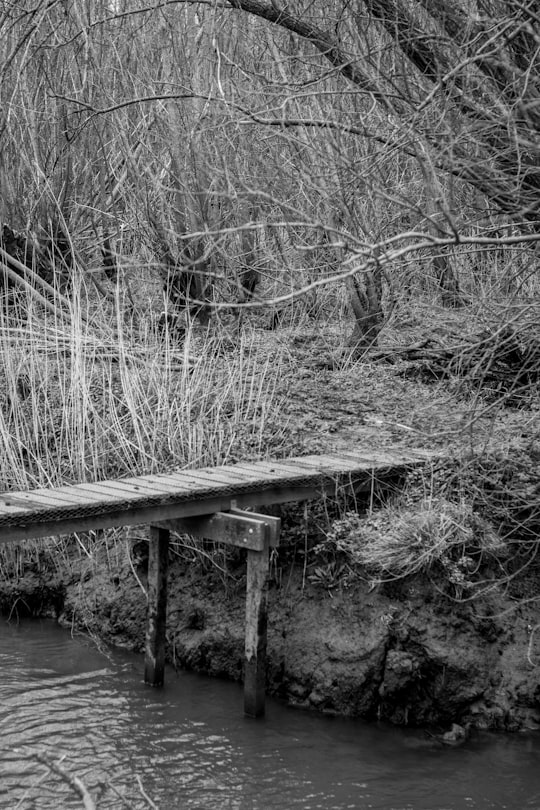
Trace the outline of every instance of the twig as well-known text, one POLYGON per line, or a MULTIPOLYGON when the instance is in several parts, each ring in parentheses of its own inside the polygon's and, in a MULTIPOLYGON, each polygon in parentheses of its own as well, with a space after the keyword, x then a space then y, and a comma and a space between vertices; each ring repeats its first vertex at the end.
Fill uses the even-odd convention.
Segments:
MULTIPOLYGON (((128 808, 132 808, 133 806, 130 800, 123 795, 121 793, 115 786, 110 783, 103 784, 112 791, 121 801, 124 806, 128 808)), ((159 810, 158 806, 154 803, 152 799, 147 795, 143 788, 141 779, 139 775, 136 775, 136 778, 140 792, 143 797, 150 807, 154 810, 159 810)))
POLYGON ((141 794, 148 804, 153 810, 158 810, 158 806, 154 803, 144 790, 140 776, 137 773, 136 778, 139 788, 141 794))
POLYGON ((36 759, 49 768, 49 770, 56 774, 74 790, 82 799, 85 810, 97 810, 97 807, 87 789, 81 780, 76 776, 72 775, 57 763, 44 754, 37 752, 35 755, 36 759))
POLYGON ((109 783, 101 783, 103 787, 110 789, 121 801, 123 806, 127 807, 130 810, 132 810, 132 804, 113 784, 109 783))
POLYGON ((14 806, 13 810, 19 810, 27 806, 26 801, 31 792, 47 778, 48 774, 47 772, 39 775, 32 783, 29 787, 22 795, 16 805, 14 806))
POLYGON ((2 270, 13 283, 21 285, 25 289, 29 291, 40 303, 57 315, 58 311, 48 299, 31 285, 28 279, 36 284, 40 285, 43 290, 51 295, 56 302, 69 310, 69 303, 61 294, 35 271, 29 268, 6 251, 4 248, 0 247, 0 261, 2 266, 2 270), (20 273, 15 273, 16 269, 20 273))

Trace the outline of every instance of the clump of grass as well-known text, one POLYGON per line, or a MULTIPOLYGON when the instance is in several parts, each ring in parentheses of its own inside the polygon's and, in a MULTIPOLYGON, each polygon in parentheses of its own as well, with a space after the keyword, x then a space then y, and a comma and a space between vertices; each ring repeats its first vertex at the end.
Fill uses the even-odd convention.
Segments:
POLYGON ((473 575, 483 567, 487 556, 496 557, 502 553, 504 546, 488 522, 479 516, 464 502, 457 504, 441 498, 422 501, 413 507, 404 508, 394 505, 387 506, 365 517, 350 512, 333 524, 323 545, 342 555, 355 567, 363 569, 370 578, 379 582, 405 578, 417 574, 442 570, 454 585, 464 586, 472 581, 473 575))

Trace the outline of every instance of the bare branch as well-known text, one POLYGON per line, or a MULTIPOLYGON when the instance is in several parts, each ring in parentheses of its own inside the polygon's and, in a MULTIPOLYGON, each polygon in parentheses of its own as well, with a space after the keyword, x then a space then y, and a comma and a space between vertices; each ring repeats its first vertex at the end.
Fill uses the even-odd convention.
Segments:
POLYGON ((46 755, 40 752, 36 752, 35 756, 37 760, 46 766, 49 770, 57 775, 77 793, 82 799, 85 810, 97 810, 96 806, 88 790, 82 781, 78 777, 71 774, 62 766, 46 755))

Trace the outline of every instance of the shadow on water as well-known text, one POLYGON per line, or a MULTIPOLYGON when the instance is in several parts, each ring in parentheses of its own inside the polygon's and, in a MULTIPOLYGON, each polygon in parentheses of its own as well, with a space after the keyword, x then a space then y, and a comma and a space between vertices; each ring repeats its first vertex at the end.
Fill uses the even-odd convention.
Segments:
POLYGON ((477 736, 460 748, 444 748, 418 730, 398 729, 295 711, 269 700, 267 718, 258 722, 242 717, 243 696, 239 685, 170 670, 163 691, 142 684, 142 658, 119 650, 106 655, 85 638, 74 637, 52 622, 0 623, 0 731, 3 739, 0 754, 0 808, 34 810, 82 807, 82 802, 62 778, 50 773, 36 758, 36 751, 60 761, 65 770, 83 780, 99 808, 150 807, 143 790, 161 810, 265 810, 297 808, 304 810, 463 810, 471 808, 508 808, 512 810, 540 810, 540 735, 477 736))

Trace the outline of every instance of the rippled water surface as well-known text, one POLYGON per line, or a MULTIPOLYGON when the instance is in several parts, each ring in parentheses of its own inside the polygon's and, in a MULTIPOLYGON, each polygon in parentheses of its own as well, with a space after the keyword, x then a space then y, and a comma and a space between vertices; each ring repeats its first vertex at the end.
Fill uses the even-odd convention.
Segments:
POLYGON ((266 719, 257 722, 242 717, 242 691, 238 685, 169 670, 163 691, 142 684, 142 658, 120 652, 105 655, 84 638, 74 638, 51 622, 30 622, 17 625, 0 622, 0 809, 83 808, 82 800, 68 784, 66 776, 52 774, 36 757, 42 753, 60 764, 65 772, 82 779, 100 809, 158 807, 162 810, 238 810, 309 809, 460 810, 478 808, 510 808, 514 810, 540 810, 540 738, 536 736, 482 736, 457 749, 442 748, 420 732, 388 728, 297 712, 270 701, 266 719))

